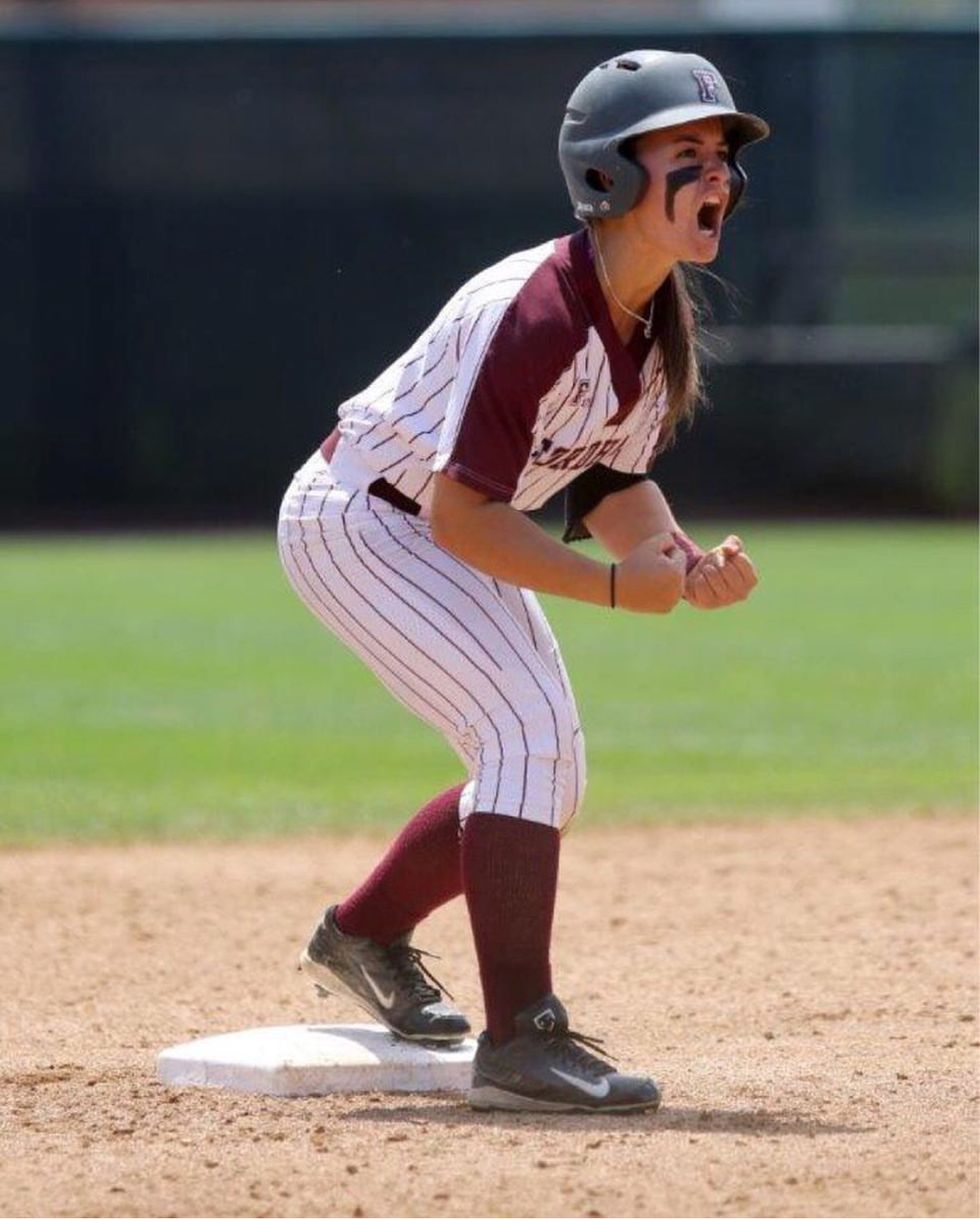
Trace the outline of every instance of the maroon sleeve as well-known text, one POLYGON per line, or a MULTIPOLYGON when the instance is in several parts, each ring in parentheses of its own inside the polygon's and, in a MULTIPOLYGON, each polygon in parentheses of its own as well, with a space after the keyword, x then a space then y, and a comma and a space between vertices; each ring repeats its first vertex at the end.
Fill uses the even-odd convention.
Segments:
POLYGON ((554 260, 550 258, 533 273, 507 307, 489 338, 481 334, 480 318, 474 322, 465 345, 483 340, 487 345, 476 369, 467 395, 463 383, 468 355, 465 346, 460 359, 460 392, 466 395, 447 415, 447 427, 458 425, 445 450, 442 443, 436 467, 447 475, 497 500, 510 501, 529 457, 539 404, 588 338, 583 316, 554 260))

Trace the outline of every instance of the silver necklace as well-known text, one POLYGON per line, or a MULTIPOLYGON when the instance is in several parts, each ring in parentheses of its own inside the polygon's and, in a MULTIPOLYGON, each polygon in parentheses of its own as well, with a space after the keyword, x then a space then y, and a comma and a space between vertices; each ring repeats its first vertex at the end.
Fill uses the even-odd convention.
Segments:
POLYGON ((642 316, 631 309, 620 300, 612 286, 606 267, 599 240, 597 235, 590 229, 590 236, 598 257, 600 267, 604 281, 615 304, 624 312, 643 324, 644 337, 648 340, 651 338, 655 298, 651 297, 647 317, 642 316))

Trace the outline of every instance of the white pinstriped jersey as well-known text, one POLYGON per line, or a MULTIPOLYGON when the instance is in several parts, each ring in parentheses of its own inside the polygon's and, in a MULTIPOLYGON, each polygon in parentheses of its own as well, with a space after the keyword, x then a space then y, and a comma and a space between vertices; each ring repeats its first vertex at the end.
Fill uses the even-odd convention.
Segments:
POLYGON ((666 404, 659 348, 638 329, 628 345, 615 332, 594 268, 585 230, 509 256, 471 279, 452 298, 412 346, 367 387, 340 406, 338 431, 363 463, 427 511, 437 470, 522 511, 537 509, 589 467, 599 464, 627 473, 645 474, 652 462, 666 404))

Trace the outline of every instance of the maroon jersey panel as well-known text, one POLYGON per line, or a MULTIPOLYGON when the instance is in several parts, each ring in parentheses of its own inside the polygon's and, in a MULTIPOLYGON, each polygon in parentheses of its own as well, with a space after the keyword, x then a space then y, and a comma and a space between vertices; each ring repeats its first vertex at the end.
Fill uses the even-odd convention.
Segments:
POLYGON ((501 317, 471 389, 445 470, 448 475, 495 499, 509 501, 528 462, 539 404, 587 341, 589 322, 568 275, 570 241, 563 239, 556 243, 556 253, 539 267, 527 280, 501 317))

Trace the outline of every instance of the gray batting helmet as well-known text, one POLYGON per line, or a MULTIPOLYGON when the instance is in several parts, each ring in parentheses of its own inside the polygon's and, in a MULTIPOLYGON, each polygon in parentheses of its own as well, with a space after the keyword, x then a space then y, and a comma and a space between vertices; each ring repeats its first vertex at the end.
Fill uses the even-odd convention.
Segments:
POLYGON ((724 78, 710 62, 695 54, 641 49, 623 54, 600 64, 583 78, 569 99, 559 137, 559 159, 577 219, 624 216, 640 199, 646 184, 645 170, 621 150, 625 141, 643 133, 709 117, 720 117, 730 146, 731 188, 726 217, 737 207, 748 178, 738 162, 738 152, 748 144, 768 137, 769 125, 759 117, 738 111, 724 78))

